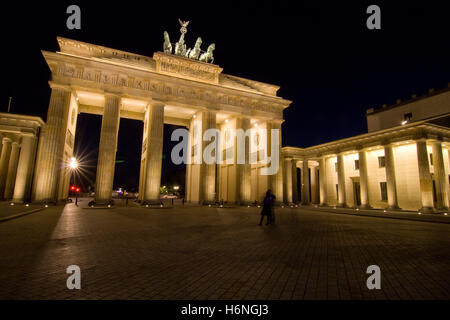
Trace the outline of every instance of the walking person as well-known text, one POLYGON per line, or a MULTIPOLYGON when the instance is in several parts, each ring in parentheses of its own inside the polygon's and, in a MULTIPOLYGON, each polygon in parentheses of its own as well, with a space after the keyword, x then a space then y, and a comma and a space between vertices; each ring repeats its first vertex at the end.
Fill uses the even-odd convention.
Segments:
POLYGON ((267 217, 267 221, 266 225, 272 224, 272 214, 275 197, 272 193, 273 192, 269 189, 266 193, 266 195, 263 201, 263 208, 261 212, 261 217, 259 225, 261 226, 265 216, 267 217))

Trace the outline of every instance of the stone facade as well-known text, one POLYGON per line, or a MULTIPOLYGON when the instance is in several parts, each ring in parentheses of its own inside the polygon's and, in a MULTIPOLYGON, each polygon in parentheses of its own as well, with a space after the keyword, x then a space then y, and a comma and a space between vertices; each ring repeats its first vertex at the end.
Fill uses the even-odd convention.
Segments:
POLYGON ((43 119, 37 117, 5 113, 0 113, 0 200, 8 200, 19 203, 31 202, 31 190, 35 166, 37 145, 41 129, 44 125, 43 119))
MULTIPOLYGON (((280 87, 224 74, 219 66, 156 51, 152 58, 59 37, 60 52, 42 52, 52 74, 50 84, 52 90, 47 121, 40 141, 37 166, 38 170, 33 189, 33 200, 37 202, 50 202, 63 201, 67 198, 70 171, 65 164, 72 158, 77 115, 82 112, 103 115, 97 170, 95 203, 108 204, 111 198, 119 118, 126 118, 144 121, 144 126, 139 185, 139 200, 145 204, 158 203, 161 177, 161 163, 163 139, 163 127, 165 123, 184 126, 190 130, 191 160, 202 154, 207 144, 204 140, 196 141, 195 132, 201 137, 207 129, 218 129, 223 133, 231 123, 235 127, 256 125, 269 131, 273 128, 280 128, 283 121, 283 111, 291 102, 278 97, 276 93, 280 87)), ((259 171, 268 165, 259 161, 255 164, 218 165, 193 162, 187 165, 186 200, 192 203, 211 203, 222 200, 231 203, 247 203, 260 198, 270 186, 274 189, 278 198, 283 200, 283 182, 281 172, 273 177, 260 175, 259 171)), ((246 151, 259 146, 249 139, 246 144, 246 151)), ((281 156, 281 143, 277 147, 281 156)), ((268 143, 269 150, 271 146, 270 139, 268 143)))
MULTIPOLYGON (((299 193, 303 204, 323 205, 396 210, 411 210, 423 213, 449 211, 450 194, 449 189, 450 172, 449 157, 450 141, 449 112, 425 120, 401 124, 389 128, 306 148, 283 147, 282 151, 285 167, 295 163, 293 169, 285 170, 285 203, 297 203, 294 199, 299 193), (295 184, 297 172, 301 172, 302 181, 295 184), (319 197, 311 195, 318 192, 319 197), (319 174, 319 179, 314 178, 319 174)), ((450 91, 446 89, 441 92, 445 97, 430 97, 435 108, 449 110, 450 104, 443 106, 435 106, 435 100, 444 101, 450 91)), ((427 98, 419 100, 426 105, 427 98)), ((379 119, 385 116, 380 114, 379 119)))
POLYGON ((423 98, 414 98, 411 104, 403 103, 379 111, 368 110, 369 133, 306 148, 281 147, 281 125, 283 121, 283 111, 291 102, 277 96, 277 86, 224 74, 219 66, 158 52, 152 58, 59 37, 60 52, 42 52, 51 71, 51 95, 46 124, 40 118, 0 113, 0 198, 20 202, 54 202, 67 200, 71 173, 68 164, 73 155, 78 113, 88 113, 102 115, 102 122, 97 169, 95 203, 108 204, 111 200, 120 117, 144 122, 139 185, 139 200, 144 204, 159 203, 164 124, 175 124, 189 129, 189 145, 187 157, 191 161, 186 166, 186 200, 190 203, 210 204, 218 201, 236 204, 248 204, 262 200, 267 189, 271 188, 279 203, 401 210, 419 210, 423 212, 447 211, 449 207, 450 143, 449 114, 442 111, 449 110, 449 88, 423 98), (209 142, 201 139, 207 129, 217 129, 223 143, 215 150, 223 156, 223 163, 212 164, 203 162, 202 155, 209 142), (256 128, 267 132, 267 139, 262 141, 256 130, 243 137, 244 164, 238 162, 238 138, 228 135, 232 130, 256 128), (269 166, 261 159, 279 150, 279 170, 273 175, 260 174, 269 166), (414 111, 414 116, 402 121, 391 115, 401 115, 406 111, 414 111), (441 115, 429 118, 423 111, 428 105, 441 115), (271 129, 279 129, 279 141, 272 141, 271 129))

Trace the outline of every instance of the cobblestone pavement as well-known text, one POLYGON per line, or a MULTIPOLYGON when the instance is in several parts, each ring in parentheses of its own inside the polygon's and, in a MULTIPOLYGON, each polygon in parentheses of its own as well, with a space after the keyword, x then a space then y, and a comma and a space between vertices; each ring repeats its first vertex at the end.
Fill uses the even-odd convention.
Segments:
POLYGON ((69 203, 66 207, 50 207, 39 212, 0 224, 0 299, 450 299, 450 224, 445 224, 337 214, 297 208, 277 209, 277 226, 257 226, 260 208, 214 208, 185 206, 168 209, 150 209, 134 207, 119 207, 111 209, 84 209, 69 203), (381 268, 381 290, 368 290, 366 268, 373 263, 381 268), (81 267, 81 290, 68 290, 66 268, 74 264, 81 267))
POLYGON ((26 212, 32 211, 40 208, 44 208, 44 206, 42 205, 32 204, 28 204, 28 206, 25 205, 27 204, 18 204, 10 205, 10 202, 6 201, 1 201, 0 204, 0 219, 13 216, 19 214, 26 212))

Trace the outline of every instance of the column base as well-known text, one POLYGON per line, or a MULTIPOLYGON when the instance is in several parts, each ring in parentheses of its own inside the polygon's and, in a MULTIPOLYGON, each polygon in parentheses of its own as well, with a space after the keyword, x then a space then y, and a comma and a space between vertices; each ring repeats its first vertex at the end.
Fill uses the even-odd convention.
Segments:
MULTIPOLYGON (((202 203, 200 204, 205 205, 212 205, 210 206, 215 205, 219 203, 217 202, 218 201, 210 200, 204 200, 200 202, 202 203)), ((220 203, 218 204, 221 204, 221 201, 220 203)))
POLYGON ((159 199, 153 199, 151 200, 143 200, 141 203, 141 205, 145 206, 149 205, 147 206, 157 206, 155 205, 159 206, 164 205, 162 201, 159 199))
POLYGON ((58 203, 54 200, 36 200, 34 201, 31 202, 35 204, 52 205, 56 205, 58 203))
POLYGON ((373 209, 372 206, 371 206, 367 204, 363 205, 361 205, 356 208, 363 209, 373 209))
POLYGON ((387 210, 394 211, 398 211, 403 210, 397 205, 392 205, 394 206, 389 206, 385 209, 387 210))
POLYGON ((345 204, 339 204, 335 206, 338 208, 348 208, 349 206, 348 205, 344 203, 345 204))
POLYGON ((308 202, 309 203, 302 202, 301 205, 304 206, 309 206, 312 204, 308 202))
POLYGON ((423 207, 419 209, 418 212, 428 214, 432 213, 436 213, 436 211, 434 207, 423 207))
POLYGON ((114 200, 110 199, 108 200, 93 200, 88 203, 88 206, 113 206, 114 204, 114 200))

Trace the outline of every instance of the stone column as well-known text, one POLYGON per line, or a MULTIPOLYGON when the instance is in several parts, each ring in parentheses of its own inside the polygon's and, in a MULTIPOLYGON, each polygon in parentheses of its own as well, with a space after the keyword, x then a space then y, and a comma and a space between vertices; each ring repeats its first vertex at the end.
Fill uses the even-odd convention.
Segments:
POLYGON ((292 173, 291 177, 292 183, 292 201, 293 203, 297 203, 299 202, 298 195, 298 189, 297 172, 297 159, 294 158, 291 162, 291 168, 292 173))
POLYGON ((284 196, 286 204, 287 203, 293 203, 293 169, 292 162, 293 162, 292 158, 285 158, 284 162, 286 163, 284 164, 285 170, 285 192, 284 196))
POLYGON ((392 144, 388 144, 384 146, 385 162, 385 169, 387 188, 388 201, 388 205, 387 209, 392 210, 399 210, 397 195, 396 185, 395 170, 395 165, 392 144))
POLYGON ((421 212, 434 212, 433 188, 429 165, 429 158, 428 156, 426 140, 422 139, 423 140, 417 140, 416 143, 418 163, 419 176, 420 186, 422 205, 421 212))
POLYGON ((368 187, 369 183, 368 180, 367 159, 366 155, 366 151, 362 150, 359 150, 358 154, 359 160, 359 164, 360 184, 361 208, 370 208, 369 196, 368 187))
MULTIPOLYGON (((202 141, 201 156, 202 154, 201 181, 200 193, 203 204, 210 204, 215 202, 216 198, 216 189, 215 191, 216 183, 216 163, 206 164, 203 158, 203 154, 205 147, 211 143, 211 141, 202 141)), ((216 113, 209 111, 203 111, 202 114, 202 138, 205 131, 209 129, 216 129, 216 113)))
POLYGON ((1 154, 3 146, 3 138, 4 136, 1 132, 0 134, 0 156, 1 158, 1 154))
POLYGON ((61 169, 61 162, 63 158, 64 146, 66 134, 67 122, 71 93, 66 87, 53 86, 48 111, 46 124, 43 126, 40 137, 39 150, 39 160, 37 166, 35 178, 35 188, 34 201, 45 201, 56 202, 57 194, 57 186, 59 178, 59 173, 61 169))
POLYGON ((339 153, 337 157, 337 165, 338 173, 337 171, 338 181, 338 206, 341 207, 345 207, 347 206, 346 201, 345 178, 344 155, 341 153, 339 153))
POLYGON ((148 111, 148 129, 146 154, 146 169, 144 199, 144 203, 159 204, 160 202, 161 171, 162 167, 163 136, 164 128, 164 104, 160 102, 152 102, 148 111))
POLYGON ((17 170, 13 195, 13 202, 21 203, 29 200, 33 171, 33 167, 35 159, 36 148, 37 142, 37 138, 34 136, 23 135, 22 137, 21 148, 17 170))
POLYGON ((11 153, 9 163, 7 176, 6 181, 4 196, 4 199, 8 200, 12 198, 14 189, 14 186, 16 178, 17 168, 19 156, 20 148, 19 144, 17 142, 13 142, 12 145, 11 153))
POLYGON ((432 149, 434 172, 436 188, 437 204, 437 209, 444 210, 448 210, 449 206, 449 191, 448 193, 449 188, 448 181, 445 174, 445 171, 443 155, 442 145, 441 141, 434 141, 432 144, 432 149))
POLYGON ((303 182, 302 187, 303 200, 302 204, 305 205, 309 205, 310 203, 310 199, 309 186, 310 184, 309 179, 308 160, 309 159, 303 159, 302 170, 303 182))
POLYGON ((320 205, 323 206, 327 206, 327 200, 326 179, 326 160, 325 156, 322 156, 319 161, 319 179, 320 199, 320 205))
POLYGON ((321 202, 319 200, 318 187, 318 182, 317 175, 318 169, 317 167, 313 167, 312 169, 311 167, 311 196, 312 202, 313 204, 317 204, 321 202))
MULTIPOLYGON (((272 145, 274 144, 278 150, 278 168, 277 172, 273 174, 268 176, 269 187, 272 191, 276 198, 277 203, 283 203, 283 163, 281 160, 281 123, 275 122, 267 122, 267 155, 271 157, 271 158, 276 155, 272 155, 272 145), (279 131, 278 141, 272 141, 272 129, 279 131)), ((273 161, 276 161, 272 159, 272 162, 267 165, 269 168, 270 166, 274 167, 273 161)))
MULTIPOLYGON (((237 126, 235 130, 242 129, 244 134, 244 140, 245 146, 237 146, 237 136, 235 144, 237 148, 242 148, 245 153, 245 164, 237 164, 238 174, 237 176, 238 180, 239 194, 240 204, 243 205, 251 203, 251 166, 249 162, 250 142, 250 136, 245 138, 245 134, 250 128, 250 118, 242 118, 236 121, 241 125, 237 126)), ((237 153, 235 150, 235 154, 237 157, 237 153)))
POLYGON ((105 96, 104 113, 102 119, 97 168, 95 196, 95 203, 100 204, 106 204, 111 200, 112 194, 114 176, 117 145, 120 116, 120 98, 118 95, 107 93, 105 96))
POLYGON ((12 142, 10 138, 5 137, 2 141, 3 146, 2 151, 0 158, 0 199, 2 200, 4 199, 4 195, 6 184, 7 177, 12 146, 11 147, 12 142))

